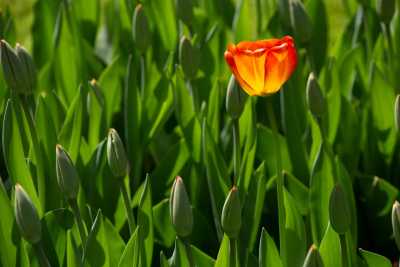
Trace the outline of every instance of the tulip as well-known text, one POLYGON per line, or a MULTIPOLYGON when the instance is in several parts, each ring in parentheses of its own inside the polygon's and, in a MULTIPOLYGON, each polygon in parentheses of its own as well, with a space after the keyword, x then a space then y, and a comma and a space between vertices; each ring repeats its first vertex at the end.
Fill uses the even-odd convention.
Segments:
POLYGON ((142 53, 144 53, 150 44, 150 32, 148 23, 147 18, 144 12, 142 4, 138 4, 135 9, 134 14, 132 20, 132 29, 133 39, 135 43, 137 49, 142 53))
POLYGON ((400 205, 398 201, 395 201, 392 208, 392 215, 391 217, 392 221, 392 225, 395 242, 397 246, 397 247, 400 251, 400 205))
POLYGON ((227 89, 226 98, 226 109, 229 115, 234 119, 235 119, 239 118, 243 111, 246 98, 245 94, 241 91, 238 85, 234 76, 232 75, 229 82, 227 89))
POLYGON ((15 207, 14 205, 16 221, 21 233, 25 240, 26 240, 32 244, 38 243, 41 239, 41 223, 36 209, 32 201, 29 196, 20 184, 16 184, 15 189, 15 207))
POLYGON ((27 88, 28 92, 32 92, 34 89, 36 84, 37 76, 37 71, 35 65, 31 56, 24 47, 17 43, 16 45, 16 49, 15 50, 17 55, 20 60, 22 69, 23 68, 25 68, 25 71, 23 73, 27 76, 23 78, 27 84, 27 88))
POLYGON ((313 115, 318 117, 323 115, 325 108, 326 104, 325 103, 325 99, 321 91, 321 89, 317 80, 314 74, 310 73, 307 83, 306 90, 306 97, 309 108, 313 115))
POLYGON ((330 221, 333 229, 339 234, 345 234, 349 230, 350 226, 350 210, 345 193, 342 188, 338 183, 333 189, 330 196, 329 207, 329 211, 330 221))
POLYGON ((292 27, 295 33, 296 39, 297 37, 303 44, 307 44, 310 40, 312 35, 312 24, 310 19, 303 4, 300 0, 290 0, 290 5, 289 3, 290 9, 290 19, 292 27))
POLYGON ((393 17, 396 9, 395 6, 396 3, 395 0, 377 0, 376 4, 377 10, 377 12, 382 22, 386 23, 384 24, 389 24, 393 17))
POLYGON ((122 141, 119 136, 115 129, 110 129, 107 140, 107 154, 108 164, 112 172, 115 177, 125 177, 128 171, 128 162, 125 150, 122 141))
POLYGON ((68 200, 72 199, 76 199, 79 189, 79 177, 77 172, 70 157, 66 151, 65 151, 61 145, 56 145, 56 167, 57 181, 60 188, 63 193, 68 200))
POLYGON ((398 132, 399 130, 400 132, 400 95, 397 95, 395 101, 394 110, 395 126, 398 132))
POLYGON ((236 79, 246 93, 252 96, 264 96, 272 94, 278 91, 281 87, 289 78, 295 69, 297 62, 296 50, 294 44, 293 37, 286 36, 281 39, 270 39, 251 42, 241 42, 236 45, 230 44, 224 54, 226 61, 230 67, 236 79))
POLYGON ((181 177, 177 176, 173 185, 170 198, 170 214, 172 223, 176 231, 177 235, 181 237, 185 237, 191 234, 193 227, 193 217, 192 208, 186 191, 185 186, 181 177))
POLYGON ((225 233, 229 238, 234 239, 238 237, 240 231, 241 225, 241 205, 238 190, 236 186, 233 186, 228 195, 225 201, 222 212, 221 220, 221 224, 223 229, 225 233))
POLYGON ((324 265, 320 254, 318 251, 316 246, 314 245, 312 245, 309 250, 307 254, 306 258, 303 264, 303 267, 323 267, 324 265))
POLYGON ((179 46, 179 60, 185 75, 188 79, 192 79, 195 78, 198 68, 199 63, 198 56, 196 49, 188 38, 184 36, 182 36, 179 46))

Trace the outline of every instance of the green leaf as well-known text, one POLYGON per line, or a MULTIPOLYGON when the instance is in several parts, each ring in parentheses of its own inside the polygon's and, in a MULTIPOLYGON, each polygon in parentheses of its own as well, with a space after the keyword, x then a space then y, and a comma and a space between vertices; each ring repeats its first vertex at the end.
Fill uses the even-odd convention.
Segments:
POLYGON ((176 234, 171 221, 169 207, 169 199, 165 199, 153 207, 154 227, 154 238, 156 242, 161 243, 165 247, 170 247, 174 244, 176 234))
POLYGON ((309 190, 306 186, 290 173, 286 172, 284 172, 284 179, 286 183, 286 187, 287 189, 296 201, 296 205, 299 212, 304 216, 308 214, 309 210, 309 190))
POLYGON ((258 21, 261 19, 259 17, 260 13, 258 10, 259 6, 257 6, 257 0, 240 0, 242 1, 237 1, 233 24, 233 29, 236 42, 240 41, 245 40, 253 41, 257 39, 258 33, 261 29, 259 29, 258 21))
POLYGON ((213 267, 215 262, 214 259, 209 256, 193 245, 189 246, 191 247, 193 259, 196 265, 199 266, 209 267, 213 267))
POLYGON ((119 267, 128 267, 145 266, 141 264, 140 253, 140 247, 139 249, 140 243, 138 234, 139 228, 138 226, 135 231, 131 236, 127 244, 119 261, 118 266, 119 267))
POLYGON ((329 223, 328 225, 323 238, 320 245, 319 250, 321 256, 325 265, 325 267, 341 267, 342 265, 342 261, 341 246, 339 236, 333 229, 329 223))
POLYGON ((214 267, 228 267, 229 261, 229 239, 225 234, 220 245, 219 251, 218 254, 214 267))
POLYGON ((381 255, 371 252, 361 249, 359 249, 359 251, 362 257, 367 265, 367 267, 373 267, 377 266, 382 267, 391 267, 392 265, 390 261, 385 257, 381 255))
POLYGON ((274 241, 268 233, 263 227, 262 229, 259 247, 259 267, 268 267, 272 266, 277 267, 283 267, 279 252, 276 246, 274 241))
POLYGON ((152 260, 153 249, 154 235, 153 223, 152 204, 152 196, 151 189, 150 178, 148 175, 146 178, 144 189, 142 193, 138 209, 138 226, 140 227, 139 236, 142 243, 143 241, 146 257, 145 266, 151 266, 152 260))
POLYGON ((3 154, 7 169, 9 175, 13 184, 19 183, 26 191, 32 200, 40 216, 43 212, 41 203, 36 192, 32 177, 26 161, 26 157, 21 139, 20 127, 18 123, 17 115, 15 111, 15 104, 14 100, 8 99, 3 118, 2 141, 3 154))
POLYGON ((70 229, 67 233, 67 257, 66 262, 68 267, 80 267, 81 265, 81 260, 80 256, 81 256, 79 251, 78 246, 74 238, 74 236, 71 230, 70 229))
POLYGON ((189 259, 185 245, 179 238, 176 238, 175 242, 175 246, 173 254, 169 260, 169 265, 172 267, 181 267, 190 266, 189 259))

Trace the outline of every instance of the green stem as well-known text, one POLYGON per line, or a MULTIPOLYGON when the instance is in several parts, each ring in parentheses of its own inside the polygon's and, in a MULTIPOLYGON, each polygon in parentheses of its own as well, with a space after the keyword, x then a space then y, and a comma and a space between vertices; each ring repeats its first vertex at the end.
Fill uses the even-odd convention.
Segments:
POLYGON ((278 129, 273 109, 271 104, 267 106, 267 111, 271 120, 271 124, 274 138, 274 147, 276 155, 276 168, 277 178, 276 182, 277 186, 278 213, 279 229, 280 251, 282 259, 286 262, 286 246, 285 223, 285 212, 284 208, 283 183, 282 167, 281 158, 281 154, 279 142, 279 138, 278 129))
POLYGON ((38 184, 39 196, 44 211, 45 209, 45 180, 44 169, 42 163, 41 148, 39 144, 39 139, 37 135, 34 118, 34 109, 29 102, 28 96, 23 96, 21 99, 22 104, 22 108, 25 114, 26 119, 31 133, 33 149, 30 150, 35 154, 36 164, 36 172, 38 184))
POLYGON ((33 245, 34 250, 37 257, 39 261, 39 265, 42 267, 49 267, 51 266, 45 253, 43 248, 42 243, 40 240, 38 243, 34 244, 33 245))
POLYGON ((236 267, 236 239, 232 238, 229 238, 229 266, 232 267, 236 267))
POLYGON ((132 211, 130 203, 130 199, 127 192, 126 187, 123 181, 123 179, 120 185, 120 188, 123 198, 124 203, 126 210, 128 220, 129 230, 131 235, 132 235, 136 227, 135 222, 132 211))
POLYGON ((235 119, 233 119, 233 146, 234 166, 234 172, 233 185, 237 185, 236 184, 239 179, 240 173, 240 144, 239 125, 239 119, 237 118, 235 119))
POLYGON ((342 256, 342 267, 347 267, 351 266, 351 260, 348 253, 347 248, 347 242, 345 234, 340 234, 339 237, 340 237, 340 241, 342 256))
POLYGON ((193 106, 195 114, 199 114, 199 99, 198 92, 195 87, 194 89, 193 86, 190 80, 189 79, 186 81, 186 85, 192 95, 193 106))
POLYGON ((141 78, 140 82, 141 94, 142 99, 144 99, 145 88, 146 74, 146 65, 145 58, 144 54, 141 54, 140 57, 140 62, 141 78))
POLYGON ((75 218, 78 228, 81 239, 83 249, 84 248, 86 244, 86 239, 87 239, 84 225, 79 208, 76 199, 71 199, 69 202, 70 205, 72 210, 75 217, 75 218))
POLYGON ((190 244, 188 240, 184 239, 183 242, 185 246, 186 251, 188 258, 190 267, 195 267, 194 261, 193 258, 192 250, 190 244))

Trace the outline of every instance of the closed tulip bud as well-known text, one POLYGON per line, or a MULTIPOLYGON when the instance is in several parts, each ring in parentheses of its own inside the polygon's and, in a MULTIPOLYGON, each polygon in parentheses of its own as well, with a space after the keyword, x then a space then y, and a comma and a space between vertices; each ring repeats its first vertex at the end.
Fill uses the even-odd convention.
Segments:
POLYGON ((399 250, 400 250, 400 205, 398 201, 395 201, 392 208, 392 225, 394 237, 396 244, 399 250))
POLYGON ((320 254, 315 245, 312 245, 309 250, 307 254, 306 258, 303 264, 303 267, 322 267, 324 266, 321 255, 320 254))
POLYGON ((330 222, 334 230, 339 234, 343 234, 349 230, 350 226, 350 209, 347 201, 346 196, 341 186, 338 183, 333 189, 330 196, 329 206, 329 210, 330 222))
POLYGON ((236 186, 233 186, 228 195, 225 201, 222 212, 221 220, 222 228, 226 235, 230 238, 237 238, 240 231, 241 225, 241 205, 238 190, 236 186))
POLYGON ((76 199, 79 189, 79 177, 76 168, 75 168, 71 159, 67 152, 63 148, 61 145, 56 145, 56 165, 57 181, 60 189, 67 199, 76 199))
POLYGON ((176 5, 177 17, 181 19, 186 25, 190 25, 193 17, 193 1, 191 0, 177 0, 175 1, 176 5))
POLYGON ((386 23, 384 24, 389 24, 393 17, 395 12, 395 0, 377 0, 377 12, 382 22, 386 23))
POLYGON ((199 63, 198 59, 198 55, 196 50, 191 43, 189 39, 184 36, 182 36, 179 46, 179 60, 185 75, 188 79, 194 79, 197 72, 199 63))
POLYGON ((25 239, 32 244, 38 243, 41 239, 41 223, 36 209, 32 201, 28 195, 22 187, 18 184, 16 184, 15 189, 15 207, 14 205, 16 221, 22 236, 25 239))
POLYGON ((22 64, 20 59, 14 50, 5 40, 0 40, 0 56, 4 77, 8 87, 12 90, 18 94, 24 94, 26 95, 32 93, 32 89, 28 86, 27 79, 28 75, 26 72, 26 67, 22 64))
POLYGON ((193 227, 193 219, 192 208, 186 191, 185 186, 181 177, 177 176, 174 182, 171 193, 169 202, 170 206, 170 212, 171 220, 176 232, 179 237, 185 237, 191 234, 193 227))
POLYGON ((326 102, 325 104, 325 99, 322 93, 321 89, 317 80, 313 73, 310 73, 307 83, 306 92, 307 103, 309 107, 310 110, 314 116, 318 117, 322 116, 325 110, 326 102))
POLYGON ((396 99, 395 100, 394 110, 395 126, 398 132, 399 130, 400 132, 400 95, 397 95, 396 99))
POLYGON ((309 42, 311 38, 312 32, 312 25, 309 17, 302 2, 298 0, 290 0, 290 16, 291 24, 297 38, 304 44, 309 42))
POLYGON ((25 68, 25 72, 23 72, 27 75, 25 79, 29 90, 30 90, 32 93, 36 85, 37 77, 37 71, 35 65, 31 56, 24 47, 23 47, 17 43, 16 48, 16 53, 19 59, 20 59, 22 69, 23 68, 25 68))
POLYGON ((126 154, 123 143, 115 129, 110 129, 107 140, 107 156, 108 164, 112 172, 115 177, 125 177, 128 172, 128 162, 126 154))
POLYGON ((234 119, 235 119, 239 118, 243 111, 246 98, 246 96, 240 88, 234 76, 235 75, 232 75, 228 84, 226 98, 226 109, 229 115, 234 119))
POLYGON ((135 9, 133 17, 132 25, 132 29, 133 39, 138 50, 142 53, 144 53, 150 44, 151 43, 150 36, 150 32, 147 18, 145 13, 144 12, 142 4, 138 4, 135 9))

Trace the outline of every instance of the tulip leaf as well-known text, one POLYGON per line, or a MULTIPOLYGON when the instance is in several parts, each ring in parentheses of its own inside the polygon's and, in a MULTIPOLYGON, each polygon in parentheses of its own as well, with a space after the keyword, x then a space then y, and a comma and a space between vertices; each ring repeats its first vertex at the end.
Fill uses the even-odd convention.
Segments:
POLYGON ((144 266, 141 261, 140 250, 140 243, 138 234, 139 230, 138 226, 135 231, 131 236, 127 244, 119 261, 118 266, 119 267, 127 267, 140 266, 144 266))
POLYGON ((260 242, 259 247, 259 267, 267 267, 272 266, 279 267, 283 267, 279 252, 276 246, 274 241, 267 231, 263 228, 261 234, 260 242))
POLYGON ((197 266, 212 267, 214 266, 215 260, 196 247, 192 245, 191 246, 191 247, 193 258, 194 261, 197 266))
POLYGON ((229 238, 225 234, 221 242, 218 254, 214 267, 225 267, 229 266, 229 248, 230 244, 229 243, 229 238))
POLYGON ((376 266, 383 267, 391 267, 392 265, 392 263, 385 257, 381 255, 368 251, 361 249, 359 249, 359 251, 366 264, 366 267, 372 267, 376 266))
POLYGON ((154 206, 152 210, 154 219, 154 239, 161 243, 166 247, 171 247, 175 240, 176 233, 171 222, 169 206, 169 199, 165 199, 161 201, 161 202, 154 206))
POLYGON ((181 239, 176 237, 174 250, 173 254, 169 260, 169 264, 171 267, 190 266, 189 259, 185 245, 181 239))
POLYGON ((145 181, 145 185, 140 199, 138 210, 138 221, 137 223, 140 228, 139 237, 144 246, 144 250, 145 252, 146 258, 144 259, 146 264, 143 266, 151 266, 152 260, 153 249, 154 235, 153 223, 152 202, 152 198, 150 178, 151 177, 147 176, 145 181))
POLYGON ((323 238, 320 245, 319 250, 320 254, 325 265, 325 267, 341 267, 342 265, 342 261, 341 246, 339 236, 333 229, 329 223, 328 225, 323 238))

